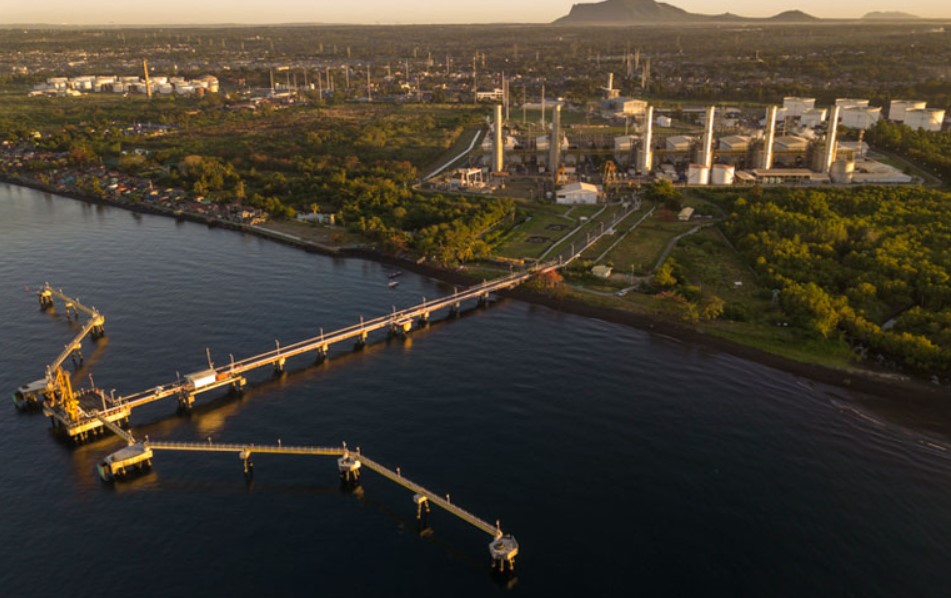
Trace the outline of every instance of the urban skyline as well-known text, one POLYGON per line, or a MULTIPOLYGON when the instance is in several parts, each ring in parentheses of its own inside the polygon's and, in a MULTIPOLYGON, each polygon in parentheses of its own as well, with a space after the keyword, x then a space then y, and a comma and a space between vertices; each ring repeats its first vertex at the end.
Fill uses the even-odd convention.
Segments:
MULTIPOLYGON (((413 24, 489 23, 496 22, 527 23, 548 23, 566 14, 576 2, 569 0, 553 0, 543 6, 525 1, 514 3, 501 0, 489 0, 470 6, 452 6, 420 0, 398 3, 381 0, 365 0, 358 5, 340 4, 317 6, 304 0, 285 0, 278 5, 257 0, 230 2, 215 0, 197 5, 179 0, 170 0, 160 5, 142 2, 48 0, 40 5, 25 4, 5 8, 0 24, 42 23, 70 25, 123 24, 157 24, 296 23, 413 24)), ((671 4, 688 11, 703 14, 717 14, 727 12, 750 17, 766 17, 788 10, 799 10, 823 18, 857 18, 868 12, 897 10, 893 2, 873 1, 860 5, 831 6, 820 0, 774 0, 765 3, 752 0, 735 0, 712 3, 699 0, 674 0, 671 4)), ((943 18, 951 16, 945 3, 934 0, 912 0, 897 8, 923 18, 943 18)))

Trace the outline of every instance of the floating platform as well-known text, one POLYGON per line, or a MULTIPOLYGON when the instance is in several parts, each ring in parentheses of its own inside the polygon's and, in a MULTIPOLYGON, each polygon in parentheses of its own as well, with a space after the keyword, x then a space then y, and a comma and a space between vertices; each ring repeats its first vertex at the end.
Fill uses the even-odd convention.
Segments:
POLYGON ((150 448, 140 442, 123 448, 108 456, 97 465, 97 470, 101 479, 106 482, 114 481, 118 477, 126 476, 131 470, 142 471, 151 468, 153 452, 150 448))
POLYGON ((48 384, 47 380, 44 378, 20 386, 15 392, 13 396, 13 400, 14 404, 18 410, 23 411, 39 409, 42 404, 42 397, 47 388, 48 384))

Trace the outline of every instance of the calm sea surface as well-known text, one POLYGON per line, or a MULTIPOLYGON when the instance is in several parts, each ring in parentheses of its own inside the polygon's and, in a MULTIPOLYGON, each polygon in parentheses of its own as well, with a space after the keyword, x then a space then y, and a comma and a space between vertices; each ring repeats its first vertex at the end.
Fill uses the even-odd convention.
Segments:
MULTIPOLYGON (((254 484, 246 485, 236 456, 158 452, 151 474, 112 486, 99 482, 94 463, 122 445, 111 436, 74 449, 55 440, 43 415, 19 415, 9 401, 0 411, 0 590, 2 596, 409 596, 478 596, 510 591, 525 596, 826 596, 948 596, 951 588, 951 414, 942 406, 853 395, 744 360, 616 325, 507 300, 415 333, 408 340, 379 341, 360 354, 337 347, 328 364, 312 367, 310 358, 296 358, 282 380, 261 371, 241 398, 202 395, 192 415, 177 416, 174 400, 146 406, 132 415, 136 434, 154 439, 328 445, 344 441, 492 522, 496 519, 521 542, 515 579, 501 585, 488 571, 487 536, 435 509, 430 518, 433 533, 420 537, 410 493, 367 471, 359 492, 342 491, 331 458, 257 456, 254 484)), ((386 268, 375 263, 315 256, 247 235, 87 204, 0 184, 0 391, 37 379, 77 326, 38 309, 34 291, 46 280, 105 313, 107 338, 84 347, 87 370, 98 386, 123 394, 145 389, 206 366, 205 347, 218 364, 336 328, 452 290, 440 282, 406 272, 395 290, 387 288, 386 268)))

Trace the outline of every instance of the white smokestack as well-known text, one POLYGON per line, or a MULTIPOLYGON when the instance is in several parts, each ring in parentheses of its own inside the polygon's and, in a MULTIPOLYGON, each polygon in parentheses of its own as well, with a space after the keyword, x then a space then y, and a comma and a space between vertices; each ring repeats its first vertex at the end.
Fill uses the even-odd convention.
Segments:
POLYGON ((638 167, 639 172, 643 175, 648 174, 652 169, 652 134, 653 106, 648 106, 646 112, 645 128, 638 167))
POLYGON ((705 132, 703 142, 703 148, 701 158, 701 163, 708 168, 712 168, 713 158, 713 148, 714 124, 716 109, 714 105, 707 108, 706 117, 705 132))
POLYGON ((771 169, 773 165, 773 147, 775 139, 775 133, 777 110, 777 106, 772 106, 768 109, 767 116, 767 131, 764 150, 762 158, 761 168, 766 169, 771 169))
POLYGON ((557 177, 557 173, 561 160, 560 148, 561 132, 560 124, 561 104, 556 104, 553 109, 552 126, 550 142, 550 172, 557 177))
POLYGON ((493 147, 494 150, 492 168, 494 173, 502 172, 504 165, 503 125, 502 108, 502 104, 496 104, 495 109, 494 146, 493 147))
POLYGON ((837 133, 837 126, 840 113, 840 106, 836 105, 833 109, 829 120, 824 159, 822 172, 829 173, 836 157, 837 133))

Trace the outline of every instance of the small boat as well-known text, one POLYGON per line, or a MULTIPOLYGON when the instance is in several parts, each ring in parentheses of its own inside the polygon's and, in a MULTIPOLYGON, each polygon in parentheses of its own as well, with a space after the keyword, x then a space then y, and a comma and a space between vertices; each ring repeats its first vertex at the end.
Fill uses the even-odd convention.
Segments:
POLYGON ((394 288, 398 286, 399 284, 399 282, 394 280, 392 280, 388 282, 388 287, 390 288, 394 288))
POLYGON ((402 275, 402 271, 392 271, 387 274, 388 278, 393 279, 398 277, 402 275))

